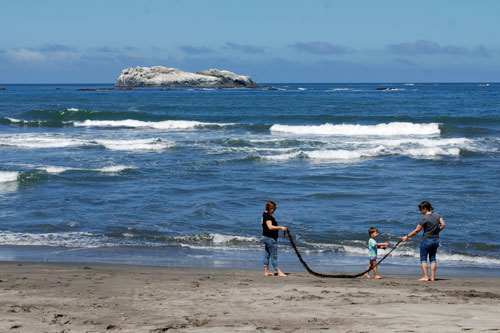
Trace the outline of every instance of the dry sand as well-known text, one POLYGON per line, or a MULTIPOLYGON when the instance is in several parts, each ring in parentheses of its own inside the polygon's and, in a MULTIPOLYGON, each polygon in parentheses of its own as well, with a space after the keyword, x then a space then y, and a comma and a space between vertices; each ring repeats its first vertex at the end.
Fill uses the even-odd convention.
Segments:
POLYGON ((163 268, 119 265, 28 263, 0 263, 0 332, 104 332, 108 331, 135 332, 222 332, 262 331, 306 332, 315 331, 340 332, 485 332, 500 331, 500 279, 481 277, 444 277, 434 282, 416 282, 418 276, 390 275, 381 280, 361 278, 355 279, 319 279, 302 272, 292 272, 288 278, 266 277, 259 271, 163 268))

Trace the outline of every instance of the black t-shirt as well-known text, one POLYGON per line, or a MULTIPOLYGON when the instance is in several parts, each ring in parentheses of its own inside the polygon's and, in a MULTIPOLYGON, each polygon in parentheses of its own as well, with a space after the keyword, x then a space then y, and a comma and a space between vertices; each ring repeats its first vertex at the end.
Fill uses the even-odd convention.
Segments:
POLYGON ((262 218, 263 236, 270 237, 276 239, 278 238, 279 234, 279 230, 269 230, 266 221, 270 220, 271 221, 273 226, 277 226, 278 225, 274 217, 268 213, 264 211, 262 218))

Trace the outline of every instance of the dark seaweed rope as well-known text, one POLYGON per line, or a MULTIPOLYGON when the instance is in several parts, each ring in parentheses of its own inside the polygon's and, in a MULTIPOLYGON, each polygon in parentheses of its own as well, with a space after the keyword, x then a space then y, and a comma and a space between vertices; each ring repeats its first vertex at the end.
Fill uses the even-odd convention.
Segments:
POLYGON ((371 271, 374 267, 378 266, 384 259, 394 251, 402 241, 401 238, 397 243, 389 252, 372 267, 368 269, 361 273, 355 274, 325 274, 316 272, 311 269, 304 260, 301 255, 297 248, 289 229, 284 232, 286 236, 287 235, 294 250, 299 260, 307 271, 311 274, 317 277, 324 278, 356 278, 362 276, 367 273, 371 271))

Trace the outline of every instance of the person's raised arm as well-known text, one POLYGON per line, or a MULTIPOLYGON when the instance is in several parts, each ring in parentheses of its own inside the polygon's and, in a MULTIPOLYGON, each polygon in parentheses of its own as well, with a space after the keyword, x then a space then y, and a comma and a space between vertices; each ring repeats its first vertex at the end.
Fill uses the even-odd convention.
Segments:
POLYGON ((286 231, 287 229, 286 227, 282 226, 274 226, 272 225, 272 221, 267 219, 266 224, 269 230, 279 230, 286 231))
POLYGON ((402 241, 406 241, 407 240, 411 237, 419 233, 422 229, 423 228, 422 225, 418 224, 416 228, 414 229, 416 230, 414 230, 408 234, 406 236, 402 237, 402 241))

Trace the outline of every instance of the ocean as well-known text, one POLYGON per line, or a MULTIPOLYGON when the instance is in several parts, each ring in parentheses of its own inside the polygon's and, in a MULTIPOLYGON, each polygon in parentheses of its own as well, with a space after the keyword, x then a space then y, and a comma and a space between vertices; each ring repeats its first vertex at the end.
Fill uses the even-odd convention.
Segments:
MULTIPOLYGON (((271 84, 272 88, 246 89, 156 89, 83 91, 79 88, 109 87, 113 85, 6 85, 0 92, 0 261, 113 263, 183 267, 262 269, 261 216, 267 199, 277 202, 276 220, 290 229, 305 259, 314 270, 325 272, 362 272, 367 266, 368 227, 379 228, 379 240, 393 244, 416 227, 421 217, 417 204, 424 200, 430 201, 446 221, 438 254, 438 273, 500 276, 499 198, 500 84, 440 84, 399 83, 395 84, 271 84)), ((394 250, 379 268, 381 273, 418 273, 420 233, 394 250)), ((302 269, 287 239, 280 237, 279 262, 283 271, 302 269)))

